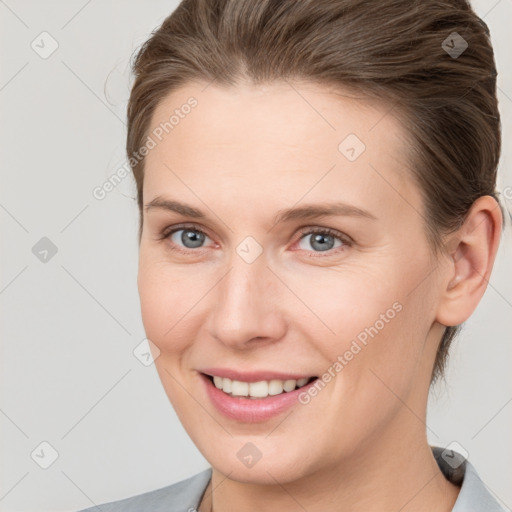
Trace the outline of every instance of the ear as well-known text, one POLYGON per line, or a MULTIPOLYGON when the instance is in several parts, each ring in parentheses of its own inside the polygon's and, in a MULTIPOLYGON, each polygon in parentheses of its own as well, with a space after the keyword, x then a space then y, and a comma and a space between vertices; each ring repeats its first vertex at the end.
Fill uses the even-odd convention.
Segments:
POLYGON ((486 195, 479 198, 474 202, 463 225, 455 233, 451 234, 447 244, 449 259, 444 275, 442 294, 438 306, 436 320, 446 326, 453 326, 461 324, 469 318, 476 308, 486 290, 500 241, 502 224, 503 220, 501 210, 496 200, 490 196, 486 195))

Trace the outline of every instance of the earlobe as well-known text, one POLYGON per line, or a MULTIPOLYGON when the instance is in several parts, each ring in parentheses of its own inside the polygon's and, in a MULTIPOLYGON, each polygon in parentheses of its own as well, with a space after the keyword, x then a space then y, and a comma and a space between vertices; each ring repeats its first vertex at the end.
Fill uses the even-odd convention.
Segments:
POLYGON ((450 263, 446 265, 445 277, 441 298, 438 309, 437 321, 446 326, 456 326, 467 320, 476 308, 487 287, 499 244, 501 234, 502 218, 501 211, 495 199, 490 196, 482 196, 473 203, 464 223, 451 237, 450 263))

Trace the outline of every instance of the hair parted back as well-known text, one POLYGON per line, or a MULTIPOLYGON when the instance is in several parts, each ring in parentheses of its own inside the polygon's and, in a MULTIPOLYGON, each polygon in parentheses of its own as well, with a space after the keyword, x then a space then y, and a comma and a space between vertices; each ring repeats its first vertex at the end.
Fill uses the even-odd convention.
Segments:
MULTIPOLYGON (((480 196, 489 195, 500 201, 495 188, 501 145, 501 131, 496 92, 496 68, 488 28, 464 0, 259 0, 183 0, 137 52, 132 64, 134 79, 128 106, 127 155, 133 157, 143 145, 156 107, 170 92, 191 81, 210 82, 215 80, 218 85, 235 86, 243 80, 258 84, 295 79, 355 90, 388 103, 403 119, 412 143, 410 173, 422 192, 426 233, 435 254, 442 248, 442 237, 460 227, 474 201, 480 196), (469 45, 461 55, 452 58, 441 46, 456 31, 469 45)), ((445 329, 436 357, 431 383, 444 375, 450 344, 462 326, 450 326, 445 329)), ((142 233, 144 157, 129 158, 136 183, 140 217, 139 241, 142 233)))

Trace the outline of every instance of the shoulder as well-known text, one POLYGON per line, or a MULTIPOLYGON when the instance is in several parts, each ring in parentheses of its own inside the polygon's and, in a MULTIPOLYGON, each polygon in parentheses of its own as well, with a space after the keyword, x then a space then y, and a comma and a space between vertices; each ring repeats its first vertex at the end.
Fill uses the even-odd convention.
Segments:
POLYGON ((466 460, 465 467, 465 472, 460 492, 452 511, 453 512, 505 512, 505 508, 503 508, 494 496, 490 492, 479 476, 474 466, 466 460))
POLYGON ((437 447, 431 447, 437 462, 445 477, 453 483, 460 486, 459 494, 451 512, 506 512, 506 509, 502 507, 495 497, 491 493, 483 482, 474 466, 458 452, 437 447))
POLYGON ((96 512, 100 510, 103 512, 142 512, 146 511, 157 512, 187 511, 190 509, 197 509, 201 498, 210 480, 212 469, 209 468, 191 477, 165 487, 116 501, 94 506, 90 508, 84 509, 78 512, 96 512))

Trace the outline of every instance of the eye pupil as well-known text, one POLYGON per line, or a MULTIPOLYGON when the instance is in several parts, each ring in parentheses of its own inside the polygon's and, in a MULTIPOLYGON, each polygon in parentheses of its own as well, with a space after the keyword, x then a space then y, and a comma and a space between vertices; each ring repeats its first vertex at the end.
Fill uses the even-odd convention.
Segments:
POLYGON ((317 233, 312 235, 312 239, 311 246, 322 251, 329 250, 333 248, 334 242, 334 237, 330 235, 320 234, 322 233, 317 233), (319 244, 319 245, 315 247, 315 244, 319 244))
POLYGON ((181 239, 182 243, 188 248, 196 248, 201 246, 204 241, 205 235, 201 233, 191 230, 184 230, 181 239), (190 243, 193 245, 186 245, 190 243))

